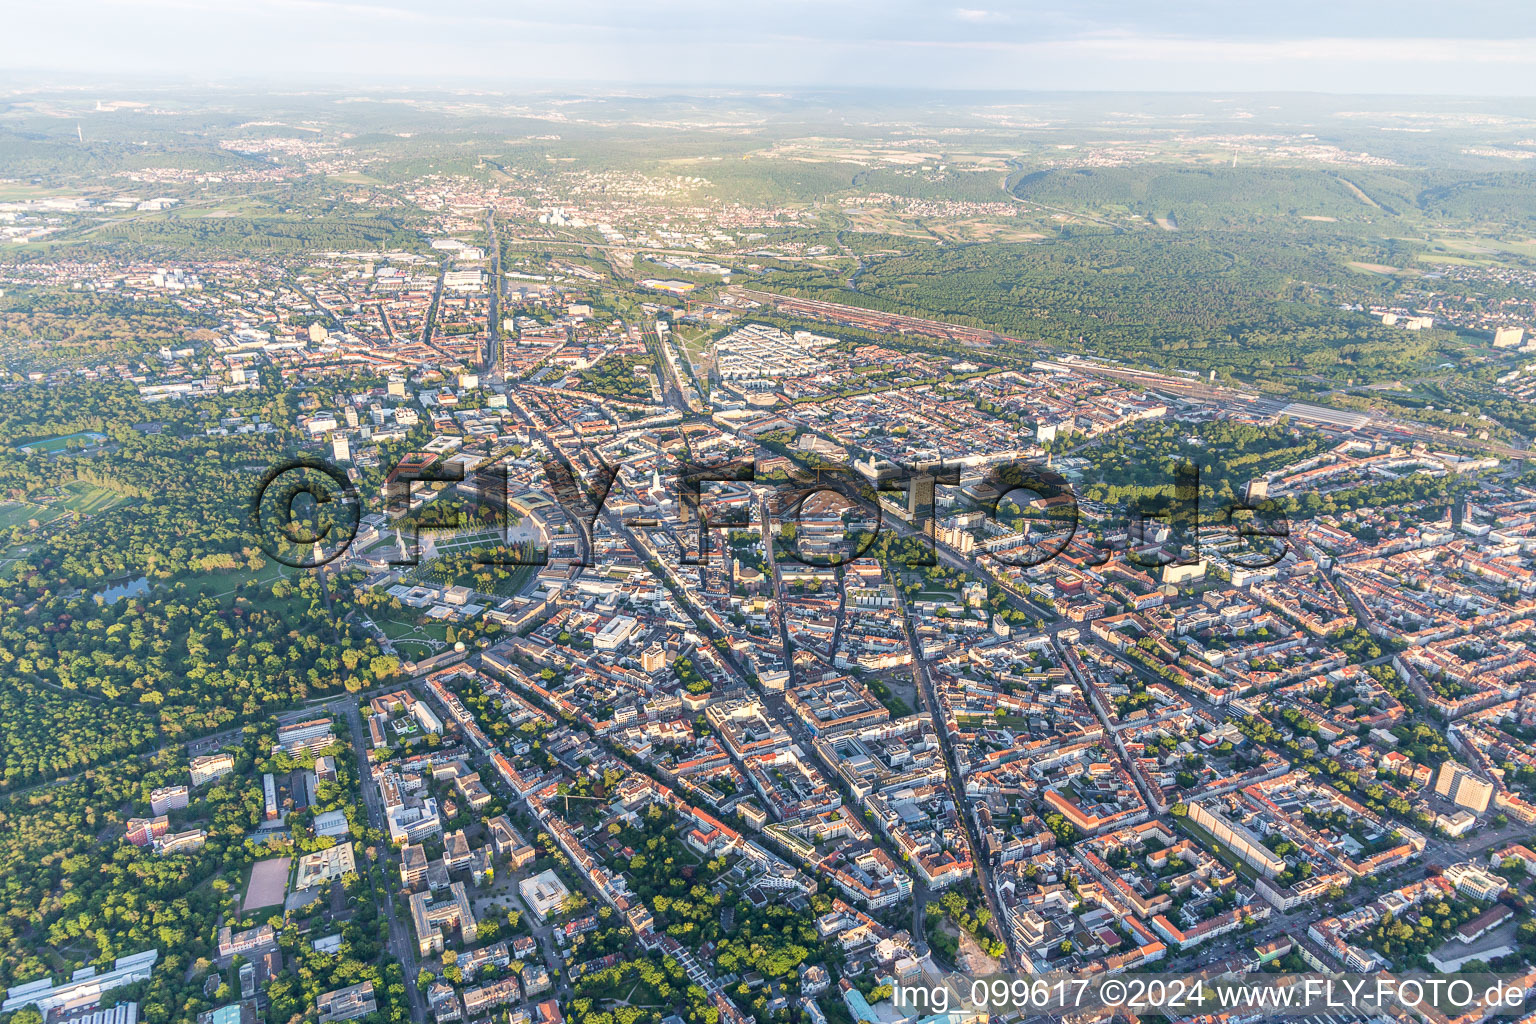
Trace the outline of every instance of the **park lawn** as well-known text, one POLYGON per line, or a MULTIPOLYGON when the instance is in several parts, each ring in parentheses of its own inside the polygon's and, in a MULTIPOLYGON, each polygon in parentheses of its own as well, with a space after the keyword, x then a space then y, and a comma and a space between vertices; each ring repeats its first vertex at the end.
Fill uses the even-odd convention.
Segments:
POLYGON ((403 656, 408 649, 417 652, 423 657, 446 649, 446 634, 448 623, 432 622, 419 624, 402 622, 397 619, 376 617, 372 620, 386 635, 403 656), (435 645, 430 641, 438 641, 435 645))
POLYGON ((229 569, 188 570, 173 576, 167 585, 173 588, 182 584, 189 595, 219 597, 227 603, 235 591, 248 582, 255 582, 260 585, 259 593, 242 595, 253 605, 281 610, 290 601, 274 598, 270 590, 271 584, 280 578, 295 578, 304 570, 296 570, 265 558, 263 566, 255 571, 247 568, 229 569))
MULTIPOLYGON (((296 594, 287 598, 278 598, 272 592, 270 586, 261 586, 255 592, 241 595, 251 608, 270 612, 280 617, 287 618, 287 612, 294 607, 295 602, 302 600, 296 594)), ((228 579, 233 579, 235 574, 229 574, 228 579)))
POLYGON ((433 532, 433 547, 440 552, 463 551, 502 543, 502 536, 498 530, 480 530, 472 532, 457 533, 453 532, 433 532))
POLYGON ((410 640, 393 641, 395 649, 402 658, 413 661, 420 661, 430 656, 435 652, 425 644, 410 640))
POLYGON ((397 640, 414 635, 419 632, 418 628, 414 623, 402 622, 400 620, 391 618, 375 617, 374 621, 390 640, 397 640))

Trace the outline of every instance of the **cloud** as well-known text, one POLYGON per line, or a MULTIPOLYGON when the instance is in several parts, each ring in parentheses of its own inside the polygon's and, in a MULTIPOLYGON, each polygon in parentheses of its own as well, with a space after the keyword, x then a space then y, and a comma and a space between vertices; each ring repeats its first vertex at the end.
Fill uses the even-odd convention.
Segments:
POLYGON ((1212 60, 1223 62, 1354 61, 1373 63, 1462 62, 1520 63, 1536 68, 1536 37, 1491 39, 1385 38, 1366 39, 1329 37, 1278 39, 1265 41, 1177 36, 1138 35, 1120 33, 1051 40, 968 39, 883 39, 881 44, 934 50, 1015 52, 1023 55, 1065 57, 1079 56, 1121 60, 1178 62, 1212 60))
POLYGON ((1229 0, 1182 0, 1177 4, 1124 0, 990 0, 987 7, 944 7, 917 0, 654 0, 640 5, 609 0, 567 0, 558 6, 515 0, 467 0, 434 8, 398 0, 59 0, 16 7, 0 37, 0 65, 25 82, 24 68, 117 75, 146 72, 230 80, 393 82, 514 87, 527 82, 751 87, 898 86, 917 89, 1258 90, 1536 94, 1536 4, 1466 0, 1453 17, 1432 0, 1287 0, 1284 5, 1230 4, 1229 0), (1393 37, 1381 36, 1381 25, 1398 26, 1393 37))

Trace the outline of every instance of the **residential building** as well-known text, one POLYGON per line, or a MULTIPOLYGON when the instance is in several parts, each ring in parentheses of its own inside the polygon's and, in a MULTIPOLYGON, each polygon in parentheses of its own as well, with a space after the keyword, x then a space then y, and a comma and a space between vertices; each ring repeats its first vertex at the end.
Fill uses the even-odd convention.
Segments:
POLYGON ((234 756, 226 751, 213 754, 192 758, 189 764, 190 782, 193 787, 200 786, 232 772, 234 767, 234 756))
POLYGON ((377 1009, 372 982, 363 983, 324 993, 317 997, 317 1010, 319 1024, 356 1019, 373 1012, 377 1009))

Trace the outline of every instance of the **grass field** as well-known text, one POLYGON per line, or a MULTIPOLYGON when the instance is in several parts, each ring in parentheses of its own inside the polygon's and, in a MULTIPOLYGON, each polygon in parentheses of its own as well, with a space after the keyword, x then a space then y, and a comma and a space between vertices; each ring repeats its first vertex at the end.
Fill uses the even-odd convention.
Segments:
POLYGON ((71 482, 60 487, 61 497, 47 504, 40 504, 24 501, 0 501, 0 530, 8 531, 15 526, 27 530, 27 524, 34 519, 41 527, 74 512, 91 516, 134 500, 109 490, 78 482, 71 482))
POLYGON ((133 499, 108 489, 76 481, 62 486, 66 496, 57 505, 67 509, 91 515, 131 502, 133 499))
POLYGON ((0 530, 8 530, 16 526, 25 528, 28 522, 35 519, 40 525, 51 521, 64 513, 61 509, 19 502, 6 502, 0 505, 0 530))
POLYGON ((348 184, 363 185, 377 185, 383 183, 382 179, 378 179, 361 172, 348 172, 329 176, 332 180, 348 184))

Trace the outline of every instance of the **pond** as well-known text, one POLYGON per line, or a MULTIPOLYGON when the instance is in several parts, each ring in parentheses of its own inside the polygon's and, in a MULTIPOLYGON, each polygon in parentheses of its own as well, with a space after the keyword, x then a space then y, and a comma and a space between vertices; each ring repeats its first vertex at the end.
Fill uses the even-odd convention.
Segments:
POLYGON ((146 577, 140 576, 135 578, 115 584, 106 590, 94 595, 98 603, 110 605, 125 597, 141 596, 147 594, 150 588, 146 577))

